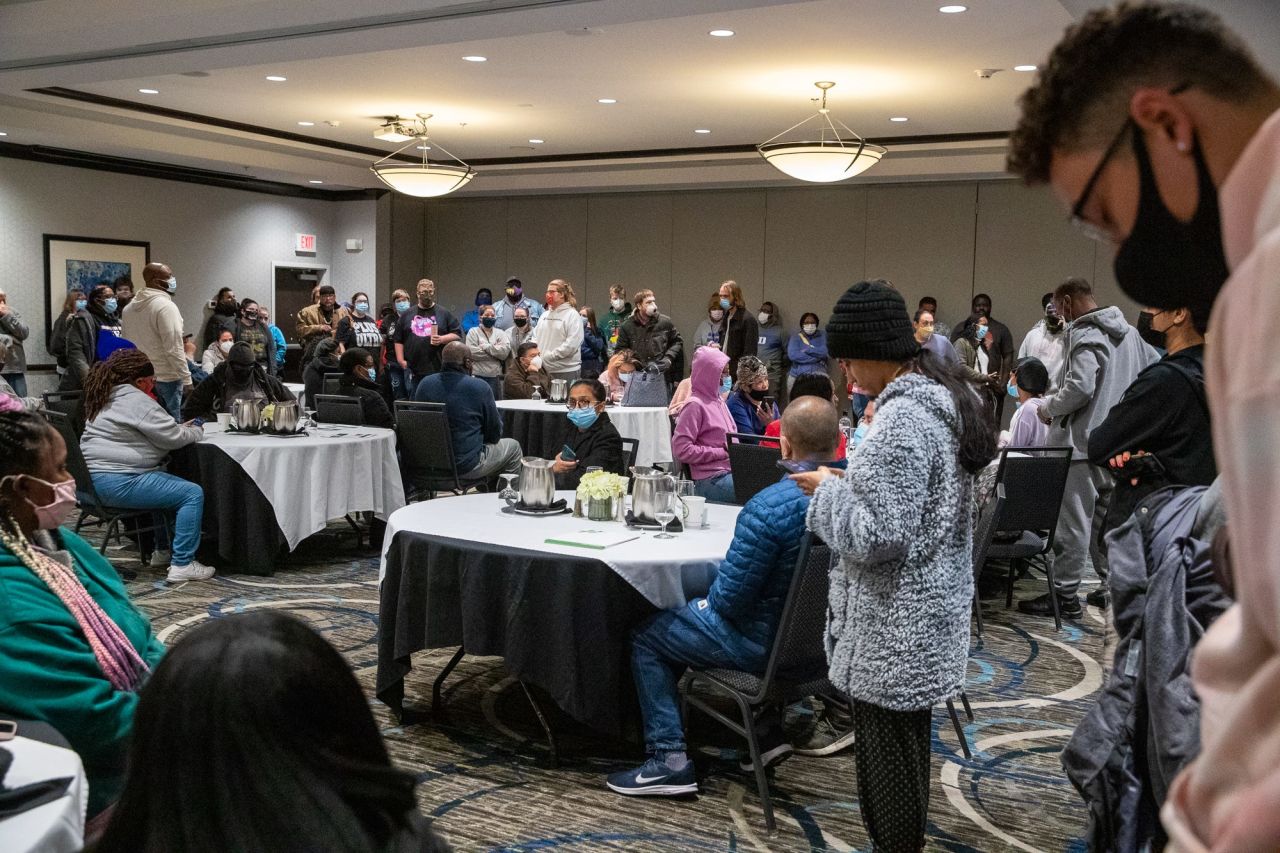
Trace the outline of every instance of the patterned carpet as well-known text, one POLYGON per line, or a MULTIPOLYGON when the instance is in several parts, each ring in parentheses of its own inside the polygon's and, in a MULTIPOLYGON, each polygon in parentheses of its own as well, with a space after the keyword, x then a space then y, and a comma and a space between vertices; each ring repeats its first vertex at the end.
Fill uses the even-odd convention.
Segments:
MULTIPOLYGON (((583 850, 853 851, 870 849, 858 815, 852 756, 793 758, 777 767, 772 785, 780 830, 768 837, 752 778, 737 770, 733 738, 694 718, 691 733, 703 791, 698 797, 680 801, 622 799, 602 786, 605 772, 637 763, 639 746, 602 740, 551 707, 552 725, 560 733, 561 767, 550 770, 546 742, 520 686, 494 658, 465 658, 446 686, 447 717, 400 726, 373 696, 378 622, 377 558, 372 552, 356 550, 352 536, 335 526, 307 541, 273 579, 233 575, 169 588, 158 571, 144 570, 129 588, 167 644, 203 620, 261 607, 285 608, 315 626, 346 656, 367 693, 395 761, 419 775, 419 802, 457 850, 522 851, 556 848, 583 850)), ((1060 768, 1058 754, 1101 684, 1102 620, 1097 610, 1055 632, 1050 620, 1032 619, 1004 609, 1002 600, 987 602, 986 639, 972 650, 968 688, 976 717, 966 728, 974 758, 965 760, 945 709, 934 713, 934 755, 928 849, 951 851, 1081 851, 1085 810, 1060 768)), ((406 703, 427 706, 432 681, 454 650, 418 654, 406 688, 406 703)), ((1020 582, 1020 597, 1043 591, 1043 579, 1020 582)), ((121 567, 138 567, 127 552, 111 552, 121 567)))

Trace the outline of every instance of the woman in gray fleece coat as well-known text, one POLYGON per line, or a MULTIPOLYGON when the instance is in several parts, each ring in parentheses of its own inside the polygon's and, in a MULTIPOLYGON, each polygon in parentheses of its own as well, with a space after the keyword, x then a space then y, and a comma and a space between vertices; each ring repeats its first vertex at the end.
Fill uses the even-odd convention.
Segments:
POLYGON ((973 584, 971 557, 974 475, 996 452, 995 426, 985 406, 959 368, 918 347, 902 295, 881 283, 859 282, 840 298, 826 327, 830 355, 839 359, 849 381, 863 388, 878 402, 874 424, 849 459, 847 473, 825 469, 792 477, 813 497, 807 516, 807 526, 839 555, 831 570, 827 641, 830 679, 853 703, 858 794, 863 821, 878 851, 916 851, 923 847, 928 805, 932 706, 961 692, 966 669, 973 584))

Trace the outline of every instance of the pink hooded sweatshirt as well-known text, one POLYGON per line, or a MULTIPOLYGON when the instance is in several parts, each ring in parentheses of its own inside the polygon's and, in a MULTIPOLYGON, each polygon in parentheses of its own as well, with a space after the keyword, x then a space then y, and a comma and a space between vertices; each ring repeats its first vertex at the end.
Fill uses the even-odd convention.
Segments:
POLYGON ((1275 318, 1280 316, 1280 110, 1263 124, 1230 172, 1219 191, 1225 252, 1231 273, 1214 306, 1208 339, 1205 383, 1212 415, 1213 438, 1229 531, 1236 604, 1213 624, 1193 651, 1192 675, 1201 703, 1201 754, 1174 781, 1161 815, 1171 840, 1168 850, 1223 853, 1280 850, 1280 362, 1273 348, 1275 318))
POLYGON ((701 347, 694 354, 690 379, 691 395, 680 411, 672 441, 673 453, 676 459, 689 465, 693 480, 702 480, 730 471, 725 434, 736 430, 733 420, 719 393, 722 373, 730 358, 721 351, 708 347, 701 347))

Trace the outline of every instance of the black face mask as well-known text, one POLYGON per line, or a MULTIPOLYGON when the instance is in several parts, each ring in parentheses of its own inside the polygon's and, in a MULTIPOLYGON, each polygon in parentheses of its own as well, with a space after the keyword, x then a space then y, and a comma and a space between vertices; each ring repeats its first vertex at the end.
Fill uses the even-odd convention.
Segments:
POLYGON ((1114 262, 1115 276, 1122 290, 1139 304, 1162 308, 1185 307, 1207 311, 1229 274, 1224 252, 1217 190, 1213 183, 1197 137, 1192 151, 1197 175, 1199 199, 1196 211, 1189 222, 1182 223, 1169 211, 1160 197, 1142 132, 1134 131, 1133 148, 1140 174, 1139 205, 1136 221, 1130 234, 1118 250, 1114 262))
POLYGON ((242 383, 247 382, 252 375, 255 364, 244 364, 232 362, 228 362, 228 370, 232 378, 238 383, 242 383))
POLYGON ((1137 320, 1137 330, 1141 339, 1151 346, 1161 350, 1167 350, 1167 331, 1156 330, 1151 326, 1156 315, 1149 312, 1144 311, 1139 313, 1137 320))
POLYGON ((223 315, 233 316, 237 313, 238 305, 235 301, 224 301, 217 304, 216 312, 223 315))
POLYGON ((522 328, 526 326, 529 321, 525 318, 514 318, 513 322, 516 327, 522 328))
POLYGON ((749 389, 748 394, 752 399, 758 402, 763 400, 768 394, 768 390, 766 389, 761 390, 753 389, 749 389))
POLYGON ((1060 332, 1065 324, 1064 320, 1059 316, 1055 316, 1051 317, 1046 315, 1045 322, 1048 329, 1053 332, 1060 332))

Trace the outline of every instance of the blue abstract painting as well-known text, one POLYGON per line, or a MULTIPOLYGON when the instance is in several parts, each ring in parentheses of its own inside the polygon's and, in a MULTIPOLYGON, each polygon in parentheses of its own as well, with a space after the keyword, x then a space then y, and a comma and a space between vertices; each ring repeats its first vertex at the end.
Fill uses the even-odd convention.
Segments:
POLYGON ((87 294, 92 288, 101 284, 112 284, 122 276, 131 277, 132 264, 125 262, 66 259, 66 290, 79 289, 87 294))

